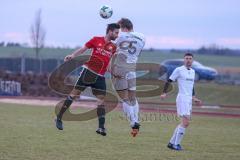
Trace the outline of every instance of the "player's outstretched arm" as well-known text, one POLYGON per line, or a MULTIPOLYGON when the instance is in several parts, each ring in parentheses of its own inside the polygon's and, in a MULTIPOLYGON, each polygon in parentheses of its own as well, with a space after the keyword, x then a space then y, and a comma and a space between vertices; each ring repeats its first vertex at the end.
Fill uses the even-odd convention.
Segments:
POLYGON ((164 87, 163 92, 160 96, 161 99, 165 99, 167 96, 167 94, 166 94, 169 86, 172 81, 171 79, 167 79, 169 80, 165 83, 164 87))
POLYGON ((83 54, 88 48, 85 46, 75 51, 71 54, 66 56, 64 59, 64 61, 68 61, 80 55, 81 54, 83 54))

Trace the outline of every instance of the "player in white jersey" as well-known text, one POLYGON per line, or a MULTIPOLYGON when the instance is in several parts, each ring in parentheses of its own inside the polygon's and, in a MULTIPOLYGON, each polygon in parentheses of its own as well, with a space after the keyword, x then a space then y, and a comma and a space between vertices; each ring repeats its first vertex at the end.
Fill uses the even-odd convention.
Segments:
POLYGON ((117 92, 121 99, 123 110, 126 115, 130 121, 130 125, 132 129, 131 133, 134 138, 138 134, 140 125, 138 116, 139 112, 139 106, 138 102, 136 98, 136 65, 139 56, 145 44, 145 39, 143 34, 134 31, 132 22, 126 18, 122 18, 118 23, 121 28, 121 32, 119 36, 116 40, 117 48, 117 53, 114 61, 114 65, 112 71, 114 86, 117 92))
POLYGON ((162 98, 160 99, 165 99, 167 95, 166 96, 166 92, 170 83, 174 81, 177 81, 178 85, 178 94, 176 99, 177 113, 180 118, 181 116, 181 124, 179 124, 176 128, 168 145, 168 148, 175 150, 182 150, 182 148, 180 144, 183 137, 185 133, 186 128, 189 126, 189 122, 191 117, 192 107, 192 101, 194 101, 197 105, 201 105, 202 101, 195 97, 194 84, 195 75, 195 71, 191 68, 193 60, 193 55, 190 53, 186 53, 184 56, 184 65, 176 68, 171 75, 168 80, 165 84, 164 88, 163 93, 160 97, 162 98))

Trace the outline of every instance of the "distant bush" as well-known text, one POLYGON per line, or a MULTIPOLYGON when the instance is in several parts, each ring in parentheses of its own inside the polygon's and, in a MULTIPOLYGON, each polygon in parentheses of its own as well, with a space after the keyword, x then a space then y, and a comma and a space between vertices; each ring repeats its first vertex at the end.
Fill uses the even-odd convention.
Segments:
POLYGON ((217 55, 240 55, 240 50, 231 50, 233 49, 219 47, 218 45, 212 44, 214 45, 207 46, 203 46, 196 51, 196 53, 200 54, 204 54, 208 55, 206 54, 217 55))

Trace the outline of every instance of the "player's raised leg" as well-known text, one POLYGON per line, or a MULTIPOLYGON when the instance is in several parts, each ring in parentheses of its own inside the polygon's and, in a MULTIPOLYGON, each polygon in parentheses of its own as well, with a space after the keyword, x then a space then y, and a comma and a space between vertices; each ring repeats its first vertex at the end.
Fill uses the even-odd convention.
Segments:
POLYGON ((106 90, 106 86, 105 77, 101 76, 99 76, 96 78, 96 82, 92 85, 91 85, 93 96, 94 94, 97 98, 97 107, 98 125, 98 130, 97 128, 96 133, 101 134, 99 135, 105 136, 107 135, 105 125, 105 119, 106 111, 105 103, 106 90))
POLYGON ((115 89, 117 90, 120 97, 122 98, 123 109, 125 113, 127 113, 130 123, 132 130, 131 134, 135 137, 138 132, 140 126, 138 122, 138 113, 139 109, 135 93, 136 91, 136 64, 140 55, 141 52, 145 44, 145 39, 143 34, 134 31, 133 27, 133 23, 128 19, 127 18, 123 18, 117 23, 121 25, 120 26, 122 33, 116 40, 116 43, 118 47, 117 51, 117 55, 115 61, 115 67, 112 73, 114 77, 122 77, 120 78, 116 78, 115 89), (119 90, 123 90, 125 96, 126 94, 127 96, 128 97, 123 96, 121 97, 120 92, 119 90))
MULTIPOLYGON (((136 87, 134 86, 135 87, 130 87, 128 91, 128 95, 130 103, 130 107, 132 108, 134 117, 133 120, 134 123, 131 125, 132 129, 131 135, 132 134, 134 138, 138 133, 140 128, 139 119, 139 106, 136 96, 136 87)), ((132 79, 133 81, 136 79, 132 79)))
POLYGON ((128 95, 128 91, 127 89, 123 89, 121 90, 117 90, 117 92, 119 96, 121 99, 122 106, 124 114, 126 115, 130 123, 131 128, 133 125, 134 127, 135 122, 135 118, 133 105, 131 103, 133 102, 130 102, 128 95))
POLYGON ((79 90, 74 88, 64 102, 58 114, 57 113, 57 118, 55 119, 56 125, 56 126, 59 130, 63 130, 63 127, 62 118, 67 109, 70 107, 74 99, 80 95, 81 91, 79 90))
POLYGON ((98 124, 98 130, 97 128, 96 133, 103 135, 101 136, 105 136, 107 135, 105 125, 105 114, 106 114, 104 101, 105 95, 96 95, 97 99, 98 97, 97 108, 98 124))

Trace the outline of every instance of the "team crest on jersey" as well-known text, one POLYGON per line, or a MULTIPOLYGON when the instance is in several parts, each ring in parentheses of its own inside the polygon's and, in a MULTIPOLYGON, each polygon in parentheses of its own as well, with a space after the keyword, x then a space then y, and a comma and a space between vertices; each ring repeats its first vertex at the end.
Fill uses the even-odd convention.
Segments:
POLYGON ((110 51, 112 51, 113 47, 111 46, 109 46, 108 49, 110 51))
POLYGON ((105 46, 105 49, 110 52, 112 52, 114 48, 115 47, 111 44, 109 44, 105 46))

